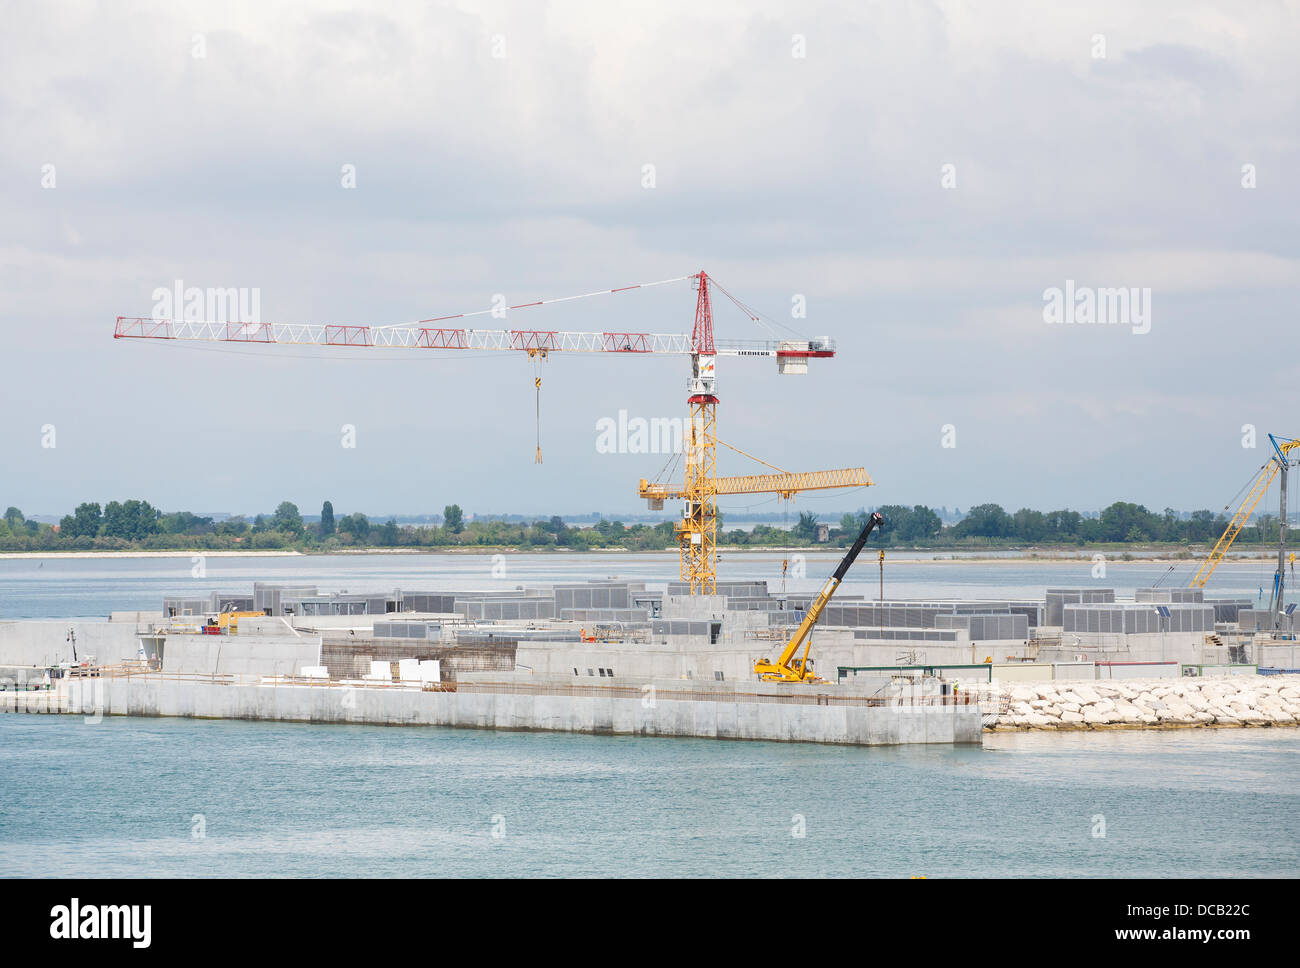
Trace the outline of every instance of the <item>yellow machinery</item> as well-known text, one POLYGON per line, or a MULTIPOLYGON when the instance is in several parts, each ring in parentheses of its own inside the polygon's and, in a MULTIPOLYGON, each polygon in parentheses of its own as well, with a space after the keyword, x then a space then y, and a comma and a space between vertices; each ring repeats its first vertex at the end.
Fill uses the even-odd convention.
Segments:
POLYGON ((1300 440, 1285 438, 1277 438, 1270 434, 1269 439, 1276 451, 1264 465, 1224 532, 1191 581, 1190 587, 1203 589, 1211 575, 1224 558, 1237 535, 1243 530, 1256 507, 1278 475, 1282 474, 1281 534, 1278 573, 1275 577, 1275 593, 1280 605, 1283 561, 1285 550, 1286 526, 1286 472, 1289 452, 1300 446, 1300 440))
POLYGON ((238 634, 238 623, 240 618, 262 618, 266 617, 265 611, 224 611, 217 614, 217 626, 221 629, 228 629, 230 634, 238 634))
POLYGON ((651 483, 644 479, 639 480, 638 496, 647 500, 652 509, 662 508, 664 499, 684 499, 685 508, 682 521, 674 527, 682 549, 681 579, 690 583, 692 593, 714 594, 716 590, 716 500, 719 495, 773 493, 787 499, 804 490, 868 486, 874 483, 862 467, 794 473, 787 472, 729 477, 714 477, 715 462, 713 442, 726 443, 714 440, 710 424, 708 447, 697 446, 693 414, 692 435, 687 444, 686 482, 682 485, 651 483))
POLYGON ((819 682, 813 671, 813 664, 809 656, 812 631, 820 615, 841 583, 845 575, 861 551, 873 529, 884 524, 881 513, 876 512, 871 514, 861 533, 807 610, 805 617, 775 663, 765 657, 755 663, 754 670, 761 680, 769 681, 804 682, 819 682), (802 657, 794 658, 802 646, 803 653, 802 657))

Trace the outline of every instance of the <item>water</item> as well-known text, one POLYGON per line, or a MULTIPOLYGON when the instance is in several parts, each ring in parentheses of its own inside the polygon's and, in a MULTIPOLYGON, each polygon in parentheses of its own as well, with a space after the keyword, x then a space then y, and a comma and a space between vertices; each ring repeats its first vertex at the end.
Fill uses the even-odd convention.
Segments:
MULTIPOLYGON (((253 581, 318 584, 322 591, 390 591, 396 588, 495 589, 612 577, 642 581, 661 587, 679 574, 677 553, 527 553, 500 556, 447 554, 379 554, 276 557, 209 557, 203 560, 204 577, 194 578, 195 562, 188 556, 172 558, 0 558, 0 619, 106 617, 111 611, 160 610, 163 596, 175 592, 251 591, 253 581), (493 577, 493 565, 503 563, 504 577, 493 577)), ((1114 587, 1122 597, 1162 579, 1169 564, 1107 561, 1105 576, 1095 579, 1091 560, 1047 561, 1005 558, 989 561, 938 560, 906 561, 902 552, 885 567, 885 596, 891 598, 1042 598, 1048 586, 1114 587)), ((1212 597, 1257 597, 1271 585, 1272 565, 1267 562, 1229 562, 1220 565, 1206 591, 1212 597)), ((781 560, 793 558, 788 552, 722 552, 718 574, 724 579, 766 579, 771 590, 781 590, 781 560)), ((805 555, 805 578, 789 577, 785 588, 793 592, 816 592, 841 558, 841 552, 819 552, 805 555)), ((877 564, 869 547, 842 588, 841 594, 879 595, 877 564)), ((1193 562, 1181 562, 1163 585, 1185 586, 1196 571, 1193 562)))
POLYGON ((1300 859, 1291 823, 1300 808, 1300 750, 1293 730, 991 735, 985 748, 845 748, 805 745, 375 727, 113 718, 92 726, 75 717, 0 715, 0 870, 14 876, 774 876, 1085 877, 1296 876, 1300 859), (806 837, 791 836, 801 814, 806 837), (1093 837, 1103 816, 1105 837, 1093 837))

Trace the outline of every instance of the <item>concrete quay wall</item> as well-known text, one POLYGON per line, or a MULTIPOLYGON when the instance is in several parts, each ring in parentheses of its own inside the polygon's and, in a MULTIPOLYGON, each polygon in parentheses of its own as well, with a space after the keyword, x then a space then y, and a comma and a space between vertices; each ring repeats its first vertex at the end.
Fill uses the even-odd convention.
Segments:
POLYGON ((84 716, 115 715, 255 719, 299 722, 437 726, 509 730, 539 730, 599 734, 763 740, 858 745, 982 743, 982 718, 979 705, 881 705, 689 700, 644 697, 551 695, 520 692, 425 692, 413 689, 346 687, 335 685, 284 685, 227 684, 144 675, 68 681, 59 687, 67 691, 66 711, 84 716))

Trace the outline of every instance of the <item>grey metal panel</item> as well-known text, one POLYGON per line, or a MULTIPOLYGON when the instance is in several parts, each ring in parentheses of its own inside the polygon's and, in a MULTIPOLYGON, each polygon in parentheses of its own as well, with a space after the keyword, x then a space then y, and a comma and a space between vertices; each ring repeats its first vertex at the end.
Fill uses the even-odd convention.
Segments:
POLYGON ((1201 603, 1204 599, 1203 589, 1181 588, 1136 588, 1134 595, 1135 602, 1162 603, 1166 604, 1175 603, 1201 603))

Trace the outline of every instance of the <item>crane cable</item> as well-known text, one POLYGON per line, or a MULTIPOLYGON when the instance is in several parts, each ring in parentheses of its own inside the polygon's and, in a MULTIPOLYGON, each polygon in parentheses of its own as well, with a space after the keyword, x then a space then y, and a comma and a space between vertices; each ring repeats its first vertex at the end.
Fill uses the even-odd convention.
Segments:
POLYGON ((783 474, 789 474, 789 472, 742 450, 720 439, 715 437, 715 442, 722 445, 735 452, 756 462, 764 465, 783 474))
POLYGON ((533 361, 535 392, 536 449, 535 454, 535 464, 543 463, 542 451, 540 445, 540 393, 542 382, 540 374, 540 361, 547 359, 545 350, 535 353, 530 350, 529 354, 533 361))
POLYGON ((539 299, 514 305, 496 305, 488 309, 432 317, 411 322, 384 325, 371 327, 374 332, 417 327, 448 320, 490 315, 502 319, 508 311, 571 301, 575 300, 680 282, 697 277, 693 274, 685 276, 595 291, 568 296, 539 299))

